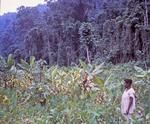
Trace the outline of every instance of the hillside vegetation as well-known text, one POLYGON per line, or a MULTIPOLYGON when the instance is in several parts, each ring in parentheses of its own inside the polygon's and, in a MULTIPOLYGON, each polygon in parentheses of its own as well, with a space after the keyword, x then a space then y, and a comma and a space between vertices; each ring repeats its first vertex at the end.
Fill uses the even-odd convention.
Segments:
POLYGON ((7 57, 10 53, 14 55, 14 57, 18 62, 22 58, 28 60, 30 56, 34 56, 38 59, 42 58, 47 61, 51 65, 59 65, 66 66, 71 65, 78 64, 80 59, 89 62, 89 61, 93 62, 95 61, 100 63, 105 61, 108 62, 112 62, 113 64, 129 62, 130 61, 150 61, 150 29, 149 25, 150 19, 150 7, 149 0, 74 0, 58 0, 54 2, 49 0, 46 5, 40 5, 36 7, 26 7, 22 6, 18 8, 17 14, 6 14, 0 17, 0 23, 1 27, 0 32, 0 50, 2 55, 7 57))

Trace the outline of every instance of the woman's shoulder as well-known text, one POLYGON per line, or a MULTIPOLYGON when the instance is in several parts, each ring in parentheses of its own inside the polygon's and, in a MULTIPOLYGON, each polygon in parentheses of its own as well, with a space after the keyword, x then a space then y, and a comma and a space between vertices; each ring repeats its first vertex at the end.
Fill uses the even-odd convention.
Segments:
POLYGON ((130 93, 135 93, 135 91, 132 87, 127 91, 130 93))

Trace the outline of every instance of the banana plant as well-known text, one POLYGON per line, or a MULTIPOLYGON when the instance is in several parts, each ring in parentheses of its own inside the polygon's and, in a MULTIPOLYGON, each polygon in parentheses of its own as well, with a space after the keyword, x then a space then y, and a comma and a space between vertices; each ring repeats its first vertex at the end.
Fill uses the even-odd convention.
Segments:
POLYGON ((29 63, 22 59, 21 58, 21 63, 16 64, 22 69, 30 73, 31 71, 32 73, 32 70, 35 66, 35 57, 33 56, 31 56, 29 62, 29 63))
POLYGON ((144 110, 145 120, 146 122, 146 120, 150 121, 149 114, 150 116, 150 68, 149 70, 145 70, 137 66, 134 67, 137 73, 137 74, 134 75, 137 77, 137 81, 135 82, 139 90, 138 95, 140 103, 144 103, 140 106, 142 106, 144 110))

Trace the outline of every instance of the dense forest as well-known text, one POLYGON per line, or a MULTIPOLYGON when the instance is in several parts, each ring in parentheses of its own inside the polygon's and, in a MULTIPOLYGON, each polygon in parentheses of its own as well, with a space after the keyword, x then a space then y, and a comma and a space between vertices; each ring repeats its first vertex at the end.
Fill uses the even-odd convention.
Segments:
POLYGON ((149 61, 150 57, 150 29, 149 25, 150 17, 150 11, 149 13, 150 6, 149 1, 139 0, 71 0, 61 0, 53 1, 49 0, 46 5, 39 5, 35 7, 25 7, 23 6, 19 7, 17 13, 7 13, 0 17, 0 54, 6 57, 11 53, 14 57, 17 62, 22 58, 28 60, 30 56, 35 56, 37 60, 41 58, 47 61, 51 65, 64 65, 66 66, 71 65, 78 64, 80 59, 89 63, 94 62, 110 62, 114 64, 127 62, 132 61, 149 61))

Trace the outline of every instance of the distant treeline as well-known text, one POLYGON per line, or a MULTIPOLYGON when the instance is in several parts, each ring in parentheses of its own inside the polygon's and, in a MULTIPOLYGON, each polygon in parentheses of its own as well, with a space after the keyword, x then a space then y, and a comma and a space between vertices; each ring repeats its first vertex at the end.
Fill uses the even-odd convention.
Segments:
POLYGON ((150 16, 150 5, 148 0, 146 4, 144 0, 75 0, 58 0, 55 2, 49 0, 46 5, 39 5, 35 7, 25 7, 23 6, 19 7, 17 13, 10 13, 0 16, 0 52, 2 56, 8 56, 11 52, 16 61, 20 61, 20 58, 27 59, 31 56, 34 56, 38 59, 42 58, 46 60, 50 65, 63 65, 68 66, 79 62, 80 58, 88 63, 106 61, 114 63, 114 64, 127 62, 132 61, 141 61, 150 60, 150 30, 149 26, 150 16))

